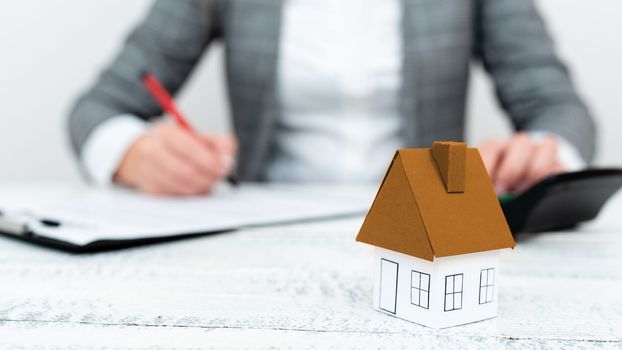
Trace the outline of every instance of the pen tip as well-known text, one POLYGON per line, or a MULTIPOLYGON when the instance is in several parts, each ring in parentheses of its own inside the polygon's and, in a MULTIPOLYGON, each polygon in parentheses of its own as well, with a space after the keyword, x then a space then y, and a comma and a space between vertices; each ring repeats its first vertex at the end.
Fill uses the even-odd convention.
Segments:
POLYGON ((232 175, 227 178, 228 183, 235 187, 238 187, 240 183, 239 184, 239 179, 235 176, 232 175))

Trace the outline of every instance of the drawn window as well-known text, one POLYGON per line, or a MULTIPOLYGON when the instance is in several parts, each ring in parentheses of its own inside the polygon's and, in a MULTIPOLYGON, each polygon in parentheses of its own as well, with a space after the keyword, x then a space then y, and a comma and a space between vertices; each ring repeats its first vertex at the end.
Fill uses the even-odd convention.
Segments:
POLYGON ((411 273, 411 304, 427 309, 429 309, 429 301, 430 279, 430 275, 428 274, 412 270, 411 273))
POLYGON ((463 274, 456 274, 452 275, 445 276, 445 294, 444 311, 451 311, 458 310, 462 309, 463 287, 463 274))
POLYGON ((479 295, 479 304, 484 304, 493 302, 494 294, 495 268, 489 268, 487 269, 482 269, 480 274, 479 295))

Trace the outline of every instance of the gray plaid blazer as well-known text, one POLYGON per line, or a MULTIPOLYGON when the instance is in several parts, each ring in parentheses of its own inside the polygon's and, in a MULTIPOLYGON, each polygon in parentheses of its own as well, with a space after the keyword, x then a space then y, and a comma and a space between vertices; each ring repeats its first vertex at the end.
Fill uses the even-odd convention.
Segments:
MULTIPOLYGON (((494 82, 500 104, 507 112, 516 130, 539 130, 558 134, 576 146, 587 161, 594 153, 595 127, 588 111, 574 89, 565 68, 555 54, 553 44, 532 0, 402 0, 403 70, 403 83, 400 108, 404 121, 404 135, 409 147, 429 147, 434 140, 460 140, 464 138, 465 108, 470 62, 474 59, 481 61, 494 82)), ((238 173, 243 180, 261 180, 272 151, 274 126, 280 110, 276 94, 276 79, 283 0, 158 0, 144 21, 131 33, 119 55, 101 75, 93 87, 78 100, 69 117, 69 130, 74 149, 78 155, 89 134, 97 125, 114 116, 128 113, 147 120, 160 116, 162 112, 142 86, 139 77, 144 70, 154 72, 171 92, 177 92, 191 73, 200 57, 215 39, 224 42, 226 57, 226 71, 234 128, 240 143, 238 173)))

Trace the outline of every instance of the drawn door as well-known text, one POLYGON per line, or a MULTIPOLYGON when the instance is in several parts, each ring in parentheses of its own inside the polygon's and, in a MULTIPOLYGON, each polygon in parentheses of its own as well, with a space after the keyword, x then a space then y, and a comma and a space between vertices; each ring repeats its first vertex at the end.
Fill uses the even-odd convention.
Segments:
POLYGON ((379 296, 380 294, 379 307, 380 309, 394 314, 396 313, 396 305, 397 293, 398 275, 399 267, 398 263, 382 258, 381 260, 380 283, 379 296))

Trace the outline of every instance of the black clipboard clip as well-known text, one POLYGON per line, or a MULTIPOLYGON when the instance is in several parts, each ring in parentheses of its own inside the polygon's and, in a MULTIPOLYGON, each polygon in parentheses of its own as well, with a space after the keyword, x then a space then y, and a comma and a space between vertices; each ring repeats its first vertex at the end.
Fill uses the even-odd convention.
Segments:
POLYGON ((30 227, 31 220, 37 220, 42 225, 51 228, 58 228, 63 225, 60 221, 47 218, 35 218, 31 213, 20 213, 17 215, 13 215, 5 214, 5 212, 0 210, 0 231, 4 233, 11 234, 17 236, 26 236, 32 234, 32 231, 30 227))

